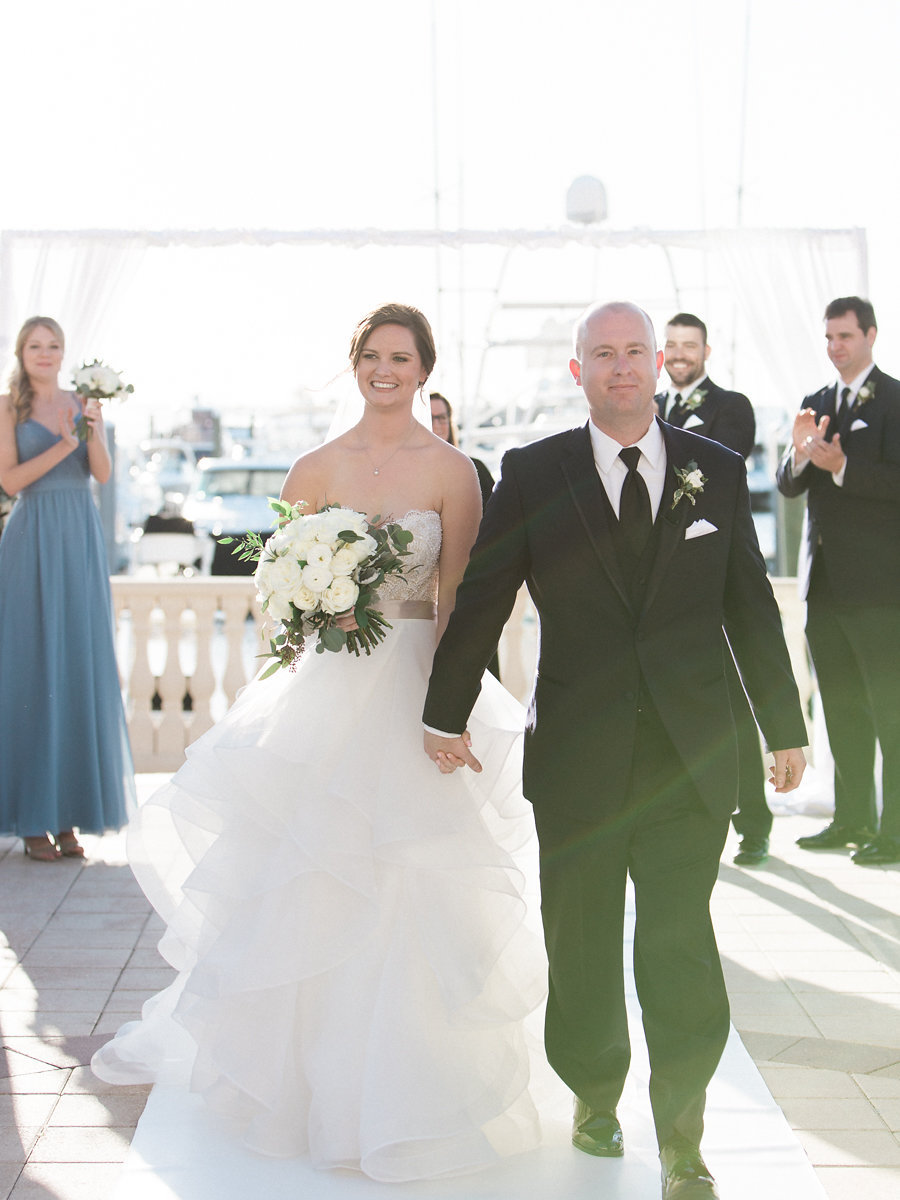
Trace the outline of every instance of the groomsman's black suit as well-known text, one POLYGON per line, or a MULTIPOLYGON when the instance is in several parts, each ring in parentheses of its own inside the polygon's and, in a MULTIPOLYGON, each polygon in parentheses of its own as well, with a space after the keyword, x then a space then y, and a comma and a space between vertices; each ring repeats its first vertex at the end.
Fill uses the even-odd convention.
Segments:
POLYGON ((707 376, 698 386, 698 390, 704 393, 703 401, 694 409, 673 405, 667 412, 668 392, 661 392, 655 398, 660 416, 669 423, 681 428, 687 427, 691 432, 710 438, 733 450, 746 460, 754 447, 756 430, 754 410, 748 397, 741 393, 721 388, 707 376))
MULTIPOLYGON (((668 409, 669 392, 663 392, 654 397, 660 416, 681 429, 690 421, 689 431, 709 438, 731 449, 746 459, 754 448, 756 433, 755 413, 747 395, 719 387, 707 375, 697 387, 704 397, 695 409, 673 405, 668 409)), ((740 773, 737 811, 732 820, 739 835, 754 838, 768 838, 772 828, 772 814, 767 805, 764 790, 764 770, 761 756, 758 731, 737 670, 728 670, 729 688, 739 747, 740 773)))
POLYGON ((635 972, 652 1066, 651 1097, 660 1145, 679 1135, 699 1145, 705 1092, 727 1037, 729 1009, 707 907, 737 790, 737 751, 724 666, 722 627, 728 632, 761 728, 774 749, 801 746, 807 738, 778 613, 756 541, 742 460, 718 444, 661 423, 668 464, 664 494, 646 552, 629 587, 617 554, 617 520, 596 469, 587 425, 507 453, 457 598, 456 608, 437 651, 424 714, 426 725, 451 732, 464 729, 484 670, 524 580, 540 615, 540 657, 525 742, 524 789, 533 804, 541 847, 542 914, 551 967, 546 1036, 549 1061, 576 1094, 596 1111, 616 1108, 630 1058, 623 993, 622 944, 626 873, 634 880, 637 904, 635 972), (685 497, 673 507, 677 469, 693 460, 708 479, 693 507, 685 497), (702 519, 715 529, 687 539, 687 528, 702 519))
POLYGON ((802 588, 807 599, 807 635, 816 671, 835 767, 835 823, 849 829, 875 829, 874 760, 876 736, 883 753, 883 835, 900 839, 900 383, 874 366, 866 381, 875 392, 869 399, 856 400, 851 410, 835 421, 838 388, 833 384, 804 399, 802 407, 831 417, 828 439, 837 431, 847 460, 842 486, 836 485, 831 474, 810 464, 795 473, 790 448, 779 466, 777 477, 780 492, 793 498, 807 491, 807 569, 802 588))

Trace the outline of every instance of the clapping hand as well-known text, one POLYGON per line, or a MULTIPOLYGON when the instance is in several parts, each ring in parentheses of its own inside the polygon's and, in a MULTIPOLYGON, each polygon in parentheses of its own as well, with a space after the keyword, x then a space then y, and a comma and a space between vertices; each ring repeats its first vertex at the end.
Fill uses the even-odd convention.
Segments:
POLYGON ((58 429, 61 439, 69 448, 69 450, 76 450, 79 444, 79 440, 75 431, 74 419, 70 410, 66 408, 60 408, 57 413, 58 429))
POLYGON ((840 435, 836 433, 831 441, 827 441, 825 436, 830 424, 830 418, 826 413, 817 419, 815 411, 809 408, 801 410, 795 419, 793 429, 794 462, 798 465, 808 459, 814 466, 833 474, 840 472, 845 462, 845 456, 841 446, 840 435))
POLYGON ((457 737, 449 738, 426 731, 424 735, 424 744, 425 752, 443 774, 451 774, 457 767, 468 766, 478 774, 482 771, 481 762, 470 752, 471 737, 468 731, 457 737))

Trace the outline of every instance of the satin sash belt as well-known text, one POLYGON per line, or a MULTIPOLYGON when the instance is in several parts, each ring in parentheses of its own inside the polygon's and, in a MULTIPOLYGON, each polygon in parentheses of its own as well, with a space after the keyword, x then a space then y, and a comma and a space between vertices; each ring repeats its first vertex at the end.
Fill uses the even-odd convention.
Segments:
POLYGON ((434 602, 427 601, 401 600, 386 600, 375 605, 376 609, 389 621, 395 619, 419 619, 432 620, 436 619, 437 608, 434 602))

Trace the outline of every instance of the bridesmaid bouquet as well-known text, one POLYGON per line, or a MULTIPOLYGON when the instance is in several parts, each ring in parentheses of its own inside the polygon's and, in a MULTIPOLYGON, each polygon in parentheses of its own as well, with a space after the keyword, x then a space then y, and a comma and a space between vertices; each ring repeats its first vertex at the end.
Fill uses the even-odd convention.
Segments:
MULTIPOLYGON (((123 384, 120 374, 99 360, 95 360, 90 363, 84 363, 74 372, 72 381, 78 394, 88 399, 104 400, 121 398, 135 391, 132 384, 123 384)), ((80 441, 86 441, 90 434, 90 427, 82 415, 75 424, 75 431, 80 441)))
POLYGON ((326 506, 317 513, 303 514, 304 502, 294 506, 275 500, 269 502, 279 517, 278 528, 264 544, 260 534, 250 532, 240 539, 220 538, 221 544, 234 544, 233 552, 243 561, 257 561, 256 583, 263 610, 282 626, 280 633, 269 642, 270 650, 259 657, 275 659, 261 677, 266 678, 283 666, 294 670, 307 637, 318 632, 317 652, 346 650, 359 656, 361 649, 368 656, 391 626, 376 608, 378 588, 389 574, 403 574, 402 557, 408 555, 413 534, 394 523, 370 523, 364 514, 337 506, 326 506), (353 612, 359 628, 348 632, 338 626, 336 617, 353 612))

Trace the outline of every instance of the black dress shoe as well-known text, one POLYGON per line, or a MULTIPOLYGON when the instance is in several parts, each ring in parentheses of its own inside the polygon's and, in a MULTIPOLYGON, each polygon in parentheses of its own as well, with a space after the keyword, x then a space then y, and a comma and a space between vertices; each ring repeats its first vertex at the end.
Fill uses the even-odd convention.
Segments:
POLYGON ((900 862, 900 838, 883 835, 874 838, 851 856, 853 862, 862 865, 875 865, 895 863, 900 862))
POLYGON ((719 1195, 713 1178, 696 1147, 679 1141, 662 1146, 660 1153, 662 1188, 662 1200, 718 1200, 719 1195))
POLYGON ((615 1111, 594 1111, 586 1103, 576 1096, 573 1123, 572 1142, 575 1147, 591 1155, 605 1157, 621 1157, 624 1153, 624 1143, 622 1130, 617 1118, 615 1111))
POLYGON ((769 843, 768 837, 746 835, 741 840, 738 851, 733 860, 736 865, 758 865, 766 861, 768 857, 769 843))
POLYGON ((817 834, 798 838, 795 844, 804 849, 830 849, 847 847, 851 845, 862 846, 873 841, 875 837, 873 832, 864 827, 855 828, 841 825, 833 822, 817 834))

